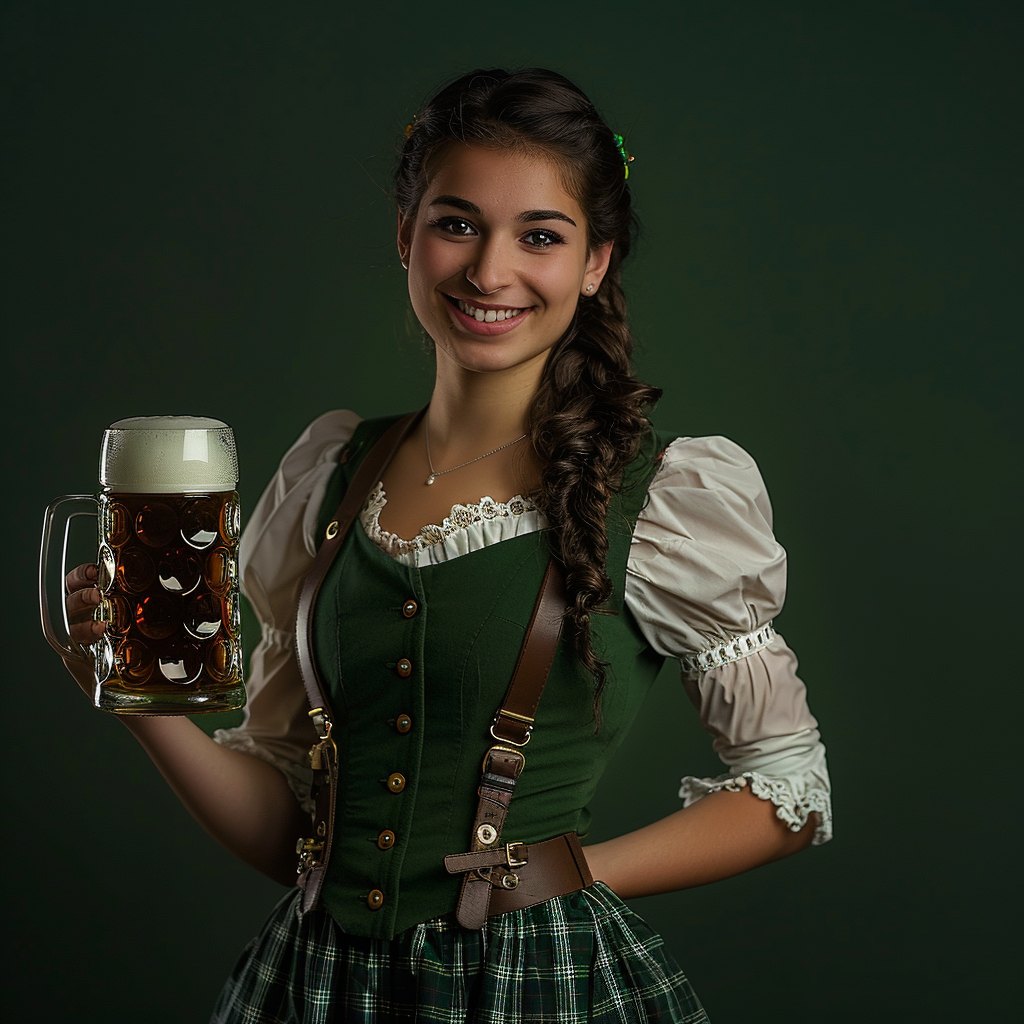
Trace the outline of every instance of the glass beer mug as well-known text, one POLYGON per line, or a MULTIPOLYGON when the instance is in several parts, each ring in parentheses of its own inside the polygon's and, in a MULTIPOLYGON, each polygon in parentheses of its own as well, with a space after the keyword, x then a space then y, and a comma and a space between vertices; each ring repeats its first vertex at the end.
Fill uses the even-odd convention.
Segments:
POLYGON ((116 422, 104 432, 100 457, 100 495, 64 495, 50 504, 46 511, 40 559, 40 602, 43 630, 49 643, 63 656, 93 660, 95 675, 94 706, 120 714, 176 715, 229 710, 244 705, 237 562, 240 516, 236 449, 232 429, 218 420, 195 416, 134 417, 116 422), (106 621, 106 633, 88 649, 71 642, 62 594, 63 632, 57 635, 47 592, 55 536, 64 536, 59 578, 67 576, 67 537, 72 516, 92 514, 98 518, 98 588, 102 597, 95 616, 106 621))

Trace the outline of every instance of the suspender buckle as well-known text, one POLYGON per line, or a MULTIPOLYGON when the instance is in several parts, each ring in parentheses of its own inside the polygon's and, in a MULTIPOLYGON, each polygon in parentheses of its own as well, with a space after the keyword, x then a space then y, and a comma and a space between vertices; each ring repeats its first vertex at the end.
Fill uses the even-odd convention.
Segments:
POLYGON ((524 769, 526 761, 523 751, 500 745, 494 745, 488 749, 483 759, 481 769, 482 775, 494 779, 514 782, 524 769))
POLYGON ((501 708, 496 714, 490 728, 490 735, 501 743, 509 743, 516 747, 523 747, 529 742, 534 724, 534 718, 509 711, 505 708, 501 708))
POLYGON ((321 741, 329 739, 333 724, 331 720, 323 707, 317 707, 307 713, 311 720, 318 736, 321 741))
POLYGON ((299 837, 295 848, 299 858, 296 868, 296 873, 300 875, 317 866, 320 862, 319 856, 323 849, 323 843, 311 838, 299 837))

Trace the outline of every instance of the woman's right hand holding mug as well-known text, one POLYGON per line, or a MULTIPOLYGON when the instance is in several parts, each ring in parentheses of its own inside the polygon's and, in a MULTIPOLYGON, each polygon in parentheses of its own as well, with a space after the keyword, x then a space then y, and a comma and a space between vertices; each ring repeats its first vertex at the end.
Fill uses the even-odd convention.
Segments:
MULTIPOLYGON (((95 563, 85 563, 78 566, 68 573, 65 580, 67 595, 65 601, 70 639, 75 643, 87 647, 97 641, 105 633, 106 623, 94 619, 94 614, 102 599, 97 585, 98 567, 95 563)), ((63 657, 65 666, 91 700, 96 685, 92 658, 83 656, 78 658, 63 657)))

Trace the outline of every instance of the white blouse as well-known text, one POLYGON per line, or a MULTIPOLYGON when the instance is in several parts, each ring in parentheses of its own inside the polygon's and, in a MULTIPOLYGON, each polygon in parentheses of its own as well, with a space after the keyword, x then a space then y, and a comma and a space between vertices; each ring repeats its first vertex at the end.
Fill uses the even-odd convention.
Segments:
MULTIPOLYGON (((627 568, 625 601, 655 651, 679 660, 684 686, 727 771, 714 779, 683 777, 679 794, 686 806, 715 790, 749 787, 756 795, 775 804, 777 816, 797 831, 816 813, 815 845, 832 836, 830 788, 824 749, 793 654, 770 623, 782 608, 786 585, 785 552, 773 537, 771 507, 756 464, 744 450, 724 437, 678 438, 666 449, 635 527, 627 568)), ((251 658, 244 724, 215 734, 218 741, 260 757, 280 768, 305 806, 309 806, 308 750, 314 738, 306 714, 308 707, 295 656, 294 620, 301 583, 316 553, 316 523, 331 475, 360 418, 342 409, 315 419, 287 453, 252 514, 241 541, 241 587, 261 622, 262 636, 251 658)), ((484 496, 476 505, 456 505, 442 524, 427 525, 410 541, 382 531, 378 520, 387 499, 380 484, 366 501, 360 520, 368 537, 390 556, 410 565, 435 564, 546 526, 545 516, 523 497, 500 503, 484 496)))

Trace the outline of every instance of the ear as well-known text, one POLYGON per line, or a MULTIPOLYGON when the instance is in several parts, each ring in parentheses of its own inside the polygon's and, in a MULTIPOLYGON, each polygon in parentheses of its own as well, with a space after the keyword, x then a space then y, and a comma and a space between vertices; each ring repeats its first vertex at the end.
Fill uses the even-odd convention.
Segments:
POLYGON ((403 267, 408 270, 409 254, 411 249, 414 218, 405 216, 399 211, 397 226, 397 245, 399 257, 403 267))
POLYGON ((610 241, 592 249, 589 254, 587 264, 581 286, 581 296, 590 297, 597 292, 608 269, 614 243, 610 241))

